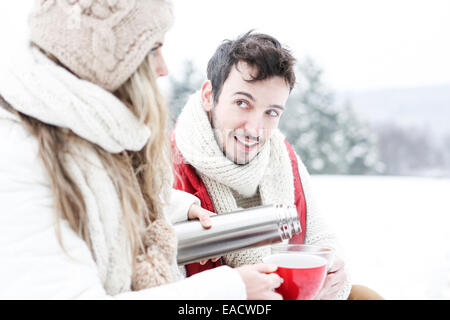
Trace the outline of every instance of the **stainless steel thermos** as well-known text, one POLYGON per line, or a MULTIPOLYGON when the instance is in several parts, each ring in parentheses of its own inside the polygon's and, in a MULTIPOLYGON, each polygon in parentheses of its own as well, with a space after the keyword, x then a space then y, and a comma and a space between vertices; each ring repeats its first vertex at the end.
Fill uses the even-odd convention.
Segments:
POLYGON ((301 227, 296 208, 295 206, 275 205, 267 205, 228 213, 224 213, 211 217, 212 227, 208 229, 204 229, 198 220, 189 221, 175 224, 174 227, 178 240, 178 251, 177 260, 179 265, 182 265, 198 261, 221 256, 229 252, 247 248, 261 246, 279 242, 292 238, 292 236, 301 232, 301 227))

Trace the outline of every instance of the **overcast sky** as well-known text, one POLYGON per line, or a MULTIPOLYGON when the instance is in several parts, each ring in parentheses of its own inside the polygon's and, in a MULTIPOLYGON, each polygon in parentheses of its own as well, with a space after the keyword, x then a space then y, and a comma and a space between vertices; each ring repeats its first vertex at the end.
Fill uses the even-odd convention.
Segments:
MULTIPOLYGON (((389 87, 412 87, 426 85, 450 84, 450 0, 380 0, 374 1, 362 0, 271 0, 174 0, 176 19, 173 29, 167 34, 164 52, 171 73, 175 75, 184 59, 193 58, 204 73, 208 59, 223 39, 230 39, 251 29, 271 34, 293 50, 296 57, 300 59, 306 55, 310 56, 324 69, 326 82, 332 88, 338 90, 356 90, 389 87)), ((21 1, 1 0, 0 5, 0 29, 1 44, 0 57, 4 63, 12 54, 10 48, 22 43, 27 33, 26 19, 32 0, 21 1)))

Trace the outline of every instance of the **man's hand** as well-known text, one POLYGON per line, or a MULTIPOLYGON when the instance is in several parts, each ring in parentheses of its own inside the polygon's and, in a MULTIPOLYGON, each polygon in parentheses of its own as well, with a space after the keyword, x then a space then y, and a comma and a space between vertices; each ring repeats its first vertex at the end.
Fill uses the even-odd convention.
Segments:
POLYGON ((338 292, 342 289, 347 278, 344 268, 345 263, 341 258, 335 257, 334 261, 332 266, 328 272, 323 288, 321 290, 315 298, 315 299, 320 300, 330 300, 335 298, 338 292))
POLYGON ((205 229, 208 229, 212 226, 210 216, 217 215, 216 213, 207 210, 196 204, 192 204, 188 212, 188 218, 189 220, 198 219, 202 225, 205 229))
MULTIPOLYGON (((210 217, 218 214, 215 213, 207 210, 202 208, 202 207, 195 204, 193 204, 190 208, 188 214, 188 218, 189 220, 198 219, 203 227, 208 230, 212 225, 210 217)), ((214 262, 218 261, 221 257, 215 257, 217 258, 212 258, 211 261, 214 262)), ((208 260, 204 260, 199 262, 202 265, 206 264, 208 260)))

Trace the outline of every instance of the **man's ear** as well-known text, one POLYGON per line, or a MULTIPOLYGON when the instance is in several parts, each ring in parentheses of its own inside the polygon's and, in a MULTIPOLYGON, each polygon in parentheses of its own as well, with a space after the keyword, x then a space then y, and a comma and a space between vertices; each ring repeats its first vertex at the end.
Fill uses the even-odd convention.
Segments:
POLYGON ((204 109, 206 112, 210 112, 212 110, 213 106, 212 84, 210 80, 206 80, 202 85, 201 90, 201 97, 202 105, 204 109))

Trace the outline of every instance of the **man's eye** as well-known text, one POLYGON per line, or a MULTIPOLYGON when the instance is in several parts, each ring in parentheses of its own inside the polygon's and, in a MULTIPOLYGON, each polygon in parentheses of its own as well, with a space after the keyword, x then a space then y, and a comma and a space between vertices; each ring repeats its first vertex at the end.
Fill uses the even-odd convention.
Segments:
POLYGON ((248 105, 246 101, 242 100, 238 100, 236 103, 239 107, 244 108, 248 107, 248 105))
POLYGON ((267 113, 269 116, 274 117, 278 117, 279 115, 279 113, 277 111, 273 110, 268 110, 267 113))

